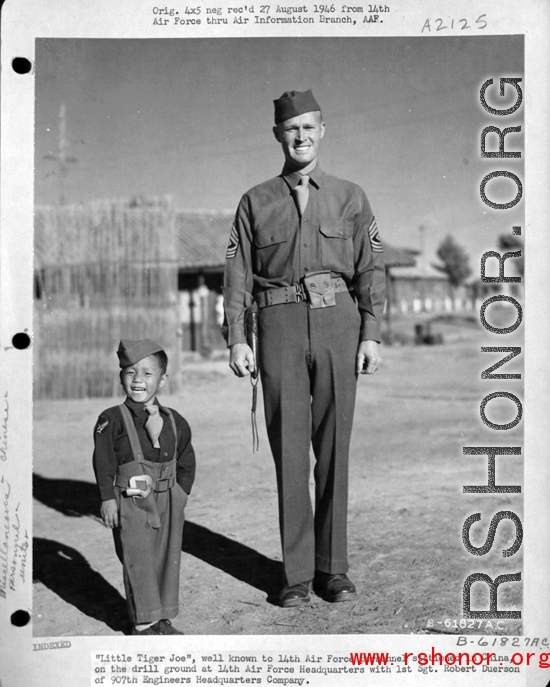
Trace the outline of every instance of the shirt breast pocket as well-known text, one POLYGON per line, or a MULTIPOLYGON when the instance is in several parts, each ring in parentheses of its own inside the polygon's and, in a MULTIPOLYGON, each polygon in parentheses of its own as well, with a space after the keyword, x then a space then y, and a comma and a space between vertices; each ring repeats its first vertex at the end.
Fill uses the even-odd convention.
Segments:
POLYGON ((354 265, 354 257, 353 236, 354 222, 342 219, 322 219, 320 224, 321 242, 321 256, 323 268, 338 272, 348 272, 353 271, 354 265))
POLYGON ((288 273, 292 267, 292 260, 290 254, 289 230, 281 227, 275 228, 265 227, 254 232, 254 244, 255 250, 259 263, 259 268, 260 276, 267 278, 274 278, 282 276, 288 273))

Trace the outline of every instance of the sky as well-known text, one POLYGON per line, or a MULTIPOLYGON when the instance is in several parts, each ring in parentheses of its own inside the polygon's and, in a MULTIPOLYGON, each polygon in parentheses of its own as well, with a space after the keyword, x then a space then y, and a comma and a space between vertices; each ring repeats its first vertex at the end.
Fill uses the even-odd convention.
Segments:
MULTIPOLYGON (((64 184, 67 203, 87 203, 94 200, 164 195, 173 196, 175 207, 184 210, 235 210, 243 192, 282 171, 283 154, 272 133, 274 100, 285 91, 311 88, 323 111, 326 127, 319 160, 323 170, 361 185, 370 200, 382 238, 397 246, 419 249, 422 232, 428 261, 436 261, 435 250, 448 233, 469 252, 474 271, 482 251, 496 248, 498 234, 511 234, 511 226, 523 224, 524 199, 511 211, 489 209, 480 199, 479 184, 487 173, 505 169, 523 178, 524 132, 507 135, 507 149, 523 152, 521 160, 480 159, 480 132, 485 126, 522 126, 523 108, 508 117, 491 116, 479 104, 479 89, 488 78, 523 77, 523 41, 521 36, 466 37, 329 38, 39 39, 36 47, 35 202, 41 205, 59 202, 58 164, 45 156, 57 154, 60 104, 66 105, 67 155, 73 157, 64 184)), ((500 203, 516 197, 514 182, 493 180, 486 188, 487 195, 500 203)), ((487 100, 496 107, 508 107, 516 101, 511 87, 502 99, 496 87, 487 91, 487 100)), ((496 150, 496 137, 488 140, 488 150, 496 150)))

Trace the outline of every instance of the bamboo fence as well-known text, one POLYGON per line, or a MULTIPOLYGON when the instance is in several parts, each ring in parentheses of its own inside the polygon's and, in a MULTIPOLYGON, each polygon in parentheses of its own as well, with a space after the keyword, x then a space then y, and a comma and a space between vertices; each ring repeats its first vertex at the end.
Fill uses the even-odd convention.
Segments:
POLYGON ((178 270, 173 211, 169 198, 140 204, 118 201, 94 203, 88 206, 38 207, 35 212, 35 262, 34 389, 36 398, 76 398, 117 395, 120 391, 116 350, 120 339, 154 339, 164 346, 170 360, 171 392, 176 391, 178 386, 177 291, 178 270))

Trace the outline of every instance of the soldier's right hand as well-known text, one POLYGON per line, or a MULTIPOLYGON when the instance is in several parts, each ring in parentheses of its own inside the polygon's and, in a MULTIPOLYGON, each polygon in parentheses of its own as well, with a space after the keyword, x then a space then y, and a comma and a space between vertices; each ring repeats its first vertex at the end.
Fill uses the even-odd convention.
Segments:
POLYGON ((230 359, 229 366, 237 377, 243 377, 255 370, 254 356, 251 348, 245 343, 238 343, 232 345, 230 348, 230 359))
POLYGON ((110 500, 103 501, 101 505, 101 517, 105 526, 106 527, 113 528, 118 526, 118 509, 116 499, 108 499, 110 500))

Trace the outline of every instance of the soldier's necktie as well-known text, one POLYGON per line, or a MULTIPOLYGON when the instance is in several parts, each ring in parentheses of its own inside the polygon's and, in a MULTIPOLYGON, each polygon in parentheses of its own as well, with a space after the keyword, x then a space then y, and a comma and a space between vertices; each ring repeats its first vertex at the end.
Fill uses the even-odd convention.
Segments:
POLYGON ((299 211, 301 216, 303 216, 307 206, 309 194, 309 175, 302 175, 299 182, 294 191, 299 211))
POLYGON ((145 429, 152 443, 154 448, 160 448, 159 438, 163 425, 163 419, 159 412, 159 406, 152 404, 145 407, 150 416, 145 423, 145 429))

